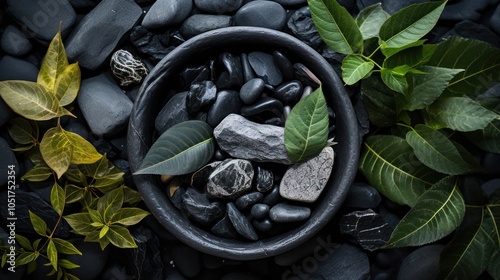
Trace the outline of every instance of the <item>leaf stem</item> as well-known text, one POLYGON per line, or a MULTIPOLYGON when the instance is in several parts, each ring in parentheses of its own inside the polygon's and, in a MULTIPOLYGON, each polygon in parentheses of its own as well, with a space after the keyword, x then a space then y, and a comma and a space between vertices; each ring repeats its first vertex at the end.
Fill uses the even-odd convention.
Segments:
POLYGON ((370 58, 371 60, 371 58, 381 47, 381 45, 380 45, 367 57, 370 58))
POLYGON ((373 63, 380 69, 383 69, 380 65, 369 56, 368 57, 362 54, 359 55, 364 59, 373 63))

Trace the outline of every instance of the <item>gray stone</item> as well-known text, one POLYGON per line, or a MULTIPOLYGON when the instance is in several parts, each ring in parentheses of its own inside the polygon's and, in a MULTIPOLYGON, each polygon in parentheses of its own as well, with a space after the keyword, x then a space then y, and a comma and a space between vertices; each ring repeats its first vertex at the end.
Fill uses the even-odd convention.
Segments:
POLYGON ((252 26, 270 28, 268 29, 282 30, 286 22, 286 12, 284 8, 276 2, 268 1, 253 1, 246 4, 239 9, 233 17, 235 25, 240 26, 252 26))
POLYGON ((367 184, 359 183, 354 183, 349 190, 346 200, 344 202, 343 206, 347 207, 356 208, 364 208, 366 209, 371 208, 375 208, 379 205, 381 201, 381 197, 377 190, 373 187, 367 184))
MULTIPOLYGON (((287 22, 287 26, 290 31, 290 33, 307 44, 315 49, 319 49, 320 46, 324 44, 317 30, 311 17, 310 13, 305 13, 302 9, 298 9, 300 10, 295 11, 287 22)), ((309 11, 309 9, 306 10, 309 11)))
POLYGON ((263 168, 259 166, 257 167, 255 184, 257 191, 262 192, 266 192, 270 191, 273 187, 274 183, 274 176, 272 172, 272 171, 263 168))
POLYGON ((211 229, 212 232, 216 235, 220 237, 223 237, 234 238, 238 237, 238 233, 234 227, 229 219, 229 218, 226 214, 226 216, 216 223, 211 229))
MULTIPOLYGON (((345 243, 336 248, 320 246, 326 250, 328 258, 324 261, 320 262, 316 271, 314 273, 323 279, 331 279, 332 275, 335 275, 335 279, 337 280, 370 279, 370 263, 367 254, 358 248, 354 246, 345 243)), ((324 250, 322 254, 326 254, 324 250)))
POLYGON ((257 203, 259 204, 254 204, 251 209, 251 216, 256 219, 262 219, 266 217, 269 213, 270 208, 267 204, 257 203))
POLYGON ((187 215, 190 219, 203 225, 209 225, 220 219, 224 216, 224 208, 222 202, 211 202, 206 194, 199 193, 199 192, 192 188, 188 188, 182 196, 182 208, 187 215))
POLYGON ((7 123, 13 114, 13 112, 10 108, 4 101, 1 97, 0 99, 0 127, 7 123))
POLYGON ((253 220, 252 222, 252 226, 253 224, 254 228, 261 232, 267 232, 271 230, 273 226, 273 222, 268 218, 267 218, 263 220, 253 220))
POLYGON ((257 203, 261 202, 263 199, 263 194, 258 192, 252 192, 247 194, 246 194, 239 197, 235 200, 235 204, 239 210, 243 211, 247 209, 257 203))
POLYGON ((7 55, 0 59, 0 81, 11 80, 20 80, 31 81, 36 82, 39 70, 32 64, 24 60, 7 55))
POLYGON ((283 77, 279 69, 274 61, 273 56, 269 54, 262 52, 252 52, 248 54, 248 59, 251 66, 254 71, 258 77, 262 78, 265 82, 273 86, 279 85, 282 81, 283 77))
POLYGON ((370 209, 362 211, 357 211, 344 215, 339 222, 340 232, 351 236, 357 241, 362 248, 371 251, 377 250, 389 240, 392 230, 388 223, 377 213, 370 209))
POLYGON ((243 3, 243 0, 194 0, 194 3, 196 7, 202 11, 212 14, 222 14, 231 13, 236 11, 240 8, 243 3))
POLYGON ((330 147, 325 147, 319 155, 306 161, 290 166, 285 173, 280 183, 280 195, 286 199, 310 203, 316 201, 327 184, 334 162, 334 150, 330 147))
POLYGON ((98 136, 109 136, 126 129, 129 117, 131 113, 133 105, 129 98, 125 95, 119 87, 104 74, 89 78, 82 81, 77 100, 83 115, 93 133, 98 136))
POLYGON ((21 179, 20 178, 21 175, 19 165, 14 153, 9 145, 6 140, 0 137, 0 170, 4 176, 0 176, 0 186, 6 186, 9 181, 9 186, 16 184, 16 179, 12 180, 8 178, 8 174, 12 174, 13 178, 21 179))
POLYGON ((130 40, 138 52, 148 57, 156 63, 158 62, 165 56, 175 48, 174 46, 168 46, 168 42, 164 39, 168 37, 169 34, 157 34, 149 31, 140 25, 134 27, 130 33, 130 40))
POLYGON ((300 5, 308 3, 307 2, 307 0, 271 0, 278 3, 284 6, 300 5))
POLYGON ((497 5, 496 9, 495 10, 491 16, 490 21, 490 25, 492 30, 495 31, 499 36, 500 34, 500 5, 497 5))
POLYGON ((221 28, 228 27, 232 25, 232 20, 231 16, 221 15, 213 15, 199 14, 195 14, 186 19, 182 24, 179 30, 183 37, 187 39, 203 33, 209 31, 221 28))
POLYGON ((52 0, 44 1, 22 0, 7 0, 7 10, 13 17, 17 21, 24 27, 28 29, 22 31, 31 31, 31 34, 44 41, 51 41, 58 31, 60 23, 62 23, 61 32, 65 35, 76 21, 76 14, 73 8, 67 0, 52 0))
POLYGON ((220 163, 212 172, 208 178, 207 191, 211 196, 219 198, 228 199, 237 197, 238 195, 247 191, 251 188, 254 175, 254 170, 250 161, 239 159, 227 159, 220 163))
POLYGON ((139 84, 146 76, 149 72, 146 65, 138 58, 134 56, 129 52, 125 50, 117 50, 112 56, 110 62, 110 66, 113 73, 120 81, 120 86, 127 86, 133 84, 139 84))
POLYGON ((227 203, 227 210, 228 216, 231 222, 238 233, 245 238, 254 241, 258 240, 258 236, 249 220, 237 209, 233 202, 227 203))
POLYGON ((136 3, 131 0, 103 0, 90 12, 84 17, 72 31, 66 41, 66 52, 70 61, 78 61, 80 67, 90 70, 98 69, 106 60, 111 54, 118 44, 137 22, 142 14, 142 10, 136 3))
POLYGON ((275 222, 280 223, 296 222, 305 220, 310 217, 311 211, 309 208, 302 206, 292 205, 284 203, 279 203, 274 206, 270 209, 269 216, 271 220, 275 222))
POLYGON ((167 103, 158 114, 155 120, 155 127, 158 132, 162 134, 167 130, 173 126, 182 122, 189 120, 190 118, 186 105, 186 99, 189 92, 182 92, 174 95, 167 103))
POLYGON ((6 53, 15 56, 21 56, 27 54, 32 49, 32 45, 30 41, 26 37, 18 28, 13 25, 8 25, 4 30, 1 36, 0 42, 2 50, 6 53))
POLYGON ((258 162, 272 162, 286 164, 291 164, 293 163, 288 156, 284 143, 284 128, 272 125, 260 124, 250 121, 239 115, 235 114, 231 114, 224 118, 214 130, 214 136, 220 148, 235 158, 241 158, 251 160, 258 162))
POLYGON ((428 2, 427 0, 409 0, 405 1, 393 0, 382 0, 382 7, 387 13, 392 15, 393 14, 398 11, 413 4, 428 2))
POLYGON ((433 245, 428 245, 417 249, 408 255, 403 261, 399 269, 397 277, 398 280, 407 280, 430 279, 436 279, 437 273, 438 275, 440 256, 443 250, 444 246, 440 244, 435 244, 433 245))
POLYGON ((265 83, 263 79, 258 78, 254 78, 246 82, 241 88, 239 94, 240 92, 240 97, 242 101, 246 104, 250 104, 257 100, 261 95, 265 87, 264 88, 265 83))
MULTIPOLYGON (((201 256, 200 252, 184 244, 180 244, 172 247, 171 251, 171 255, 176 267, 182 275, 190 279, 194 277, 200 273, 201 269, 201 256)), ((159 279, 157 278, 148 278, 151 279, 159 279)))
POLYGON ((217 97, 214 103, 209 110, 207 120, 208 124, 214 127, 218 126, 222 120, 231 114, 235 113, 235 114, 239 113, 242 103, 240 98, 238 92, 230 90, 224 90, 217 93, 217 97))
POLYGON ((192 10, 193 4, 193 0, 157 0, 151 7, 142 21, 142 25, 147 28, 158 28, 170 26, 174 25, 179 24, 187 18, 192 10))

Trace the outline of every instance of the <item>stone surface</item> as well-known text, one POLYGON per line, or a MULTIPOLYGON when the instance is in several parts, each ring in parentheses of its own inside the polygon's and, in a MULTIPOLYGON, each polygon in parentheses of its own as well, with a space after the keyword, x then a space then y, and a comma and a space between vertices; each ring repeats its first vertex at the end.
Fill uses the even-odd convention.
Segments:
POLYGON ((284 54, 280 52, 275 50, 272 54, 274 60, 284 78, 284 80, 292 80, 294 76, 293 68, 293 64, 291 62, 284 54))
POLYGON ((39 69, 32 64, 24 60, 7 55, 6 55, 0 59, 0 81, 11 80, 23 80, 36 82, 39 69))
POLYGON ((325 147, 319 155, 306 161, 290 166, 284 175, 280 183, 280 195, 286 199, 310 203, 316 201, 327 184, 334 162, 334 150, 330 147, 325 147))
POLYGON ((245 238, 254 241, 258 240, 258 236, 250 222, 236 207, 231 201, 227 205, 227 210, 228 216, 231 222, 238 233, 245 238))
POLYGON ((274 98, 268 97, 263 97, 251 105, 243 106, 241 109, 241 115, 246 117, 249 116, 253 116, 258 115, 262 113, 268 112, 278 116, 282 115, 283 108, 283 104, 278 100, 274 98))
POLYGON ((500 48, 500 38, 492 31, 483 25, 474 22, 470 20, 463 20, 455 25, 450 31, 443 35, 443 39, 453 36, 457 36, 467 38, 471 38, 487 42, 488 43, 499 48, 500 48))
POLYGON ((428 2, 425 0, 410 0, 406 1, 392 0, 383 0, 382 3, 382 7, 387 13, 391 15, 400 10, 410 5, 419 3, 428 2))
POLYGON ((229 114, 214 130, 214 136, 220 148, 235 158, 241 158, 251 160, 258 162, 271 162, 287 164, 291 164, 292 162, 287 153, 284 144, 284 128, 272 125, 259 124, 248 120, 240 115, 234 114, 229 114))
POLYGON ((500 34, 500 5, 497 5, 497 6, 494 12, 491 16, 490 21, 490 25, 491 29, 497 33, 499 36, 500 34))
POLYGON ((280 223, 296 222, 305 220, 310 217, 311 211, 308 207, 294 205, 283 203, 279 203, 274 206, 270 209, 269 216, 271 220, 275 222, 280 223))
POLYGON ((292 80, 294 81, 287 82, 280 85, 275 91, 274 96, 282 102, 287 105, 294 105, 300 98, 303 92, 303 87, 301 82, 296 80, 292 80))
POLYGON ((234 198, 247 191, 251 188, 254 172, 251 162, 240 159, 227 159, 217 165, 208 178, 207 191, 211 196, 224 199, 229 199, 234 198))
POLYGON ((62 23, 61 30, 63 34, 67 33, 75 22, 76 18, 76 14, 73 8, 67 0, 42 1, 24 0, 7 0, 7 11, 12 14, 13 18, 23 26, 23 30, 44 41, 50 42, 59 29, 59 24, 62 23))
POLYGON ((208 183, 208 179, 210 175, 221 162, 222 161, 214 161, 202 167, 193 173, 190 180, 190 184, 191 186, 199 189, 203 189, 206 185, 208 183))
POLYGON ((288 20, 287 26, 290 31, 290 33, 307 44, 315 49, 319 49, 323 42, 312 20, 308 7, 305 11, 301 9, 294 12, 288 20))
MULTIPOLYGON (((301 63, 295 63, 294 66, 294 72, 297 79, 302 82, 303 85, 313 87, 313 88, 317 88, 321 83, 317 77, 304 65, 301 63)), ((303 90, 305 91, 307 87, 303 90)), ((303 95, 301 98, 305 97, 303 95)))
POLYGON ((243 77, 243 71, 241 63, 240 57, 227 52, 223 52, 219 57, 220 61, 224 67, 228 75, 227 88, 233 88, 238 89, 242 86, 244 82, 243 77))
POLYGON ((197 8, 204 12, 212 14, 222 14, 231 13, 236 11, 243 5, 243 0, 194 0, 194 3, 197 8))
POLYGON ((109 247, 102 251, 98 243, 89 243, 79 239, 77 240, 72 240, 71 243, 83 254, 79 255, 74 254, 65 256, 65 259, 80 266, 80 267, 71 270, 71 274, 77 277, 82 280, 92 280, 98 277, 105 267, 110 252, 109 247))
POLYGON ((242 211, 246 210, 250 207, 257 203, 261 202, 263 200, 263 196, 262 193, 256 192, 252 192, 247 194, 246 194, 239 197, 235 200, 235 204, 238 209, 242 211))
POLYGON ((260 204, 254 204, 251 209, 251 216, 256 219, 261 219, 265 218, 269 214, 269 210, 270 210, 269 206, 266 204, 258 203, 260 204))
POLYGON ((80 67, 91 70, 98 69, 105 61, 129 30, 136 24, 142 13, 141 8, 134 2, 130 0, 103 0, 89 13, 84 17, 72 31, 65 43, 67 55, 70 61, 78 61, 80 67))
POLYGON ((239 92, 241 100, 246 104, 250 104, 257 100, 261 95, 265 87, 264 88, 265 81, 259 78, 253 78, 245 83, 241 88, 239 92))
POLYGON ((236 13, 233 17, 234 24, 238 26, 252 26, 270 28, 268 29, 282 30, 286 22, 286 12, 284 8, 276 2, 268 1, 252 1, 242 6, 236 13))
MULTIPOLYGON (((171 251, 171 255, 176 267, 180 273, 184 276, 188 278, 194 277, 200 273, 201 269, 201 256, 199 252, 188 246, 183 244, 172 246, 171 251)), ((157 278, 148 278, 151 279, 159 279, 157 278)))
POLYGON ((219 125, 223 119, 224 119, 229 115, 235 113, 235 114, 239 113, 242 103, 239 97, 238 92, 229 90, 224 90, 217 93, 217 97, 214 103, 208 112, 208 116, 207 120, 208 124, 215 128, 215 127, 219 125))
POLYGON ((238 233, 231 222, 228 216, 226 214, 226 216, 216 223, 211 229, 212 232, 216 235, 220 237, 223 237, 234 238, 238 237, 238 233))
POLYGON ((180 32, 184 38, 188 39, 195 36, 203 33, 209 31, 221 28, 228 27, 232 25, 232 20, 231 16, 221 15, 193 14, 183 22, 180 29, 180 32))
POLYGON ((283 77, 279 69, 274 61, 273 56, 264 52, 260 52, 256 51, 257 52, 252 52, 248 54, 248 59, 251 66, 254 71, 258 77, 262 78, 265 82, 271 85, 275 86, 281 83, 283 79, 283 77))
POLYGON ((17 56, 21 56, 27 54, 32 49, 32 45, 30 41, 26 37, 16 26, 12 25, 8 25, 4 30, 1 36, 0 41, 0 45, 2 50, 6 53, 10 55, 17 56))
POLYGON ((481 12, 490 4, 491 0, 476 0, 472 1, 465 0, 461 1, 454 1, 451 3, 446 5, 440 17, 440 20, 460 21, 467 19, 471 20, 476 21, 481 17, 481 12))
POLYGON ((142 21, 142 25, 149 29, 155 28, 159 28, 171 26, 178 24, 184 21, 189 15, 193 6, 193 0, 157 0, 151 7, 142 21))
POLYGON ((203 65, 201 66, 195 66, 191 67, 189 66, 182 70, 182 71, 179 76, 180 80, 181 88, 186 88, 188 91, 191 85, 192 84, 201 82, 205 80, 209 80, 211 76, 210 70, 207 66, 203 65))
POLYGON ((0 137, 0 172, 5 175, 0 177, 0 186, 9 186, 15 185, 12 183, 16 183, 16 180, 19 180, 21 175, 19 165, 14 153, 11 148, 7 142, 4 138, 0 137), (12 180, 7 175, 10 174, 14 174, 17 179, 12 180), (13 166, 13 169, 8 167, 13 166))
POLYGON ((224 211, 223 204, 219 202, 210 202, 207 196, 191 188, 187 188, 185 193, 182 196, 182 208, 189 218, 203 225, 207 225, 211 224, 224 216, 224 211))
POLYGON ((192 84, 188 92, 186 99, 186 105, 188 113, 192 115, 196 114, 200 109, 205 108, 209 106, 216 100, 217 94, 217 89, 215 85, 212 81, 206 80, 208 81, 203 81, 199 83, 192 84))
POLYGON ((359 183, 355 182, 350 188, 347 196, 344 202, 343 206, 347 207, 356 208, 362 208, 366 209, 371 208, 375 208, 379 205, 381 201, 381 197, 377 190, 373 187, 367 184, 359 183))
POLYGON ((431 279, 436 279, 437 273, 438 275, 440 255, 444 247, 445 246, 438 244, 433 245, 429 245, 421 247, 417 249, 408 255, 403 261, 398 272, 397 279, 404 280, 431 279))
POLYGON ((91 78, 85 79, 81 82, 80 90, 77 99, 78 104, 91 130, 95 135, 102 136, 109 136, 126 129, 129 117, 131 113, 133 104, 130 100, 122 91, 119 87, 104 74, 99 75, 91 78))
POLYGON ((359 244, 363 248, 370 251, 377 250, 389 240, 392 230, 388 223, 377 213, 370 209, 362 211, 358 211, 347 214, 342 217, 339 223, 341 233, 352 236, 359 244))
POLYGON ((254 228, 261 232, 269 232, 273 227, 273 222, 268 218, 267 218, 263 220, 253 220, 252 222, 252 226, 253 224, 254 228))
POLYGON ((255 179, 255 186, 258 192, 266 192, 270 191, 273 187, 274 183, 274 176, 272 172, 272 171, 265 169, 260 166, 257 166, 256 174, 255 179))
POLYGON ((155 127, 157 131, 161 134, 173 126, 182 122, 189 120, 190 118, 189 114, 187 110, 186 103, 188 92, 182 92, 174 95, 167 103, 161 110, 158 114, 155 120, 155 127))
MULTIPOLYGON (((326 261, 318 262, 318 267, 315 274, 324 279, 329 279, 335 274, 335 279, 342 280, 365 279, 370 279, 370 266, 369 259, 366 253, 354 246, 345 243, 336 248, 332 249, 331 247, 323 247, 321 258, 323 259, 327 256, 326 261)), ((302 263, 307 264, 305 261, 309 258, 305 258, 302 263)), ((307 267, 303 266, 304 270, 307 267)))
POLYGON ((257 77, 251 66, 248 59, 248 55, 246 53, 242 53, 241 55, 241 59, 243 74, 244 82, 247 82, 257 77))
POLYGON ((112 56, 110 61, 110 65, 112 72, 120 81, 120 86, 127 86, 133 84, 139 84, 142 80, 149 72, 146 65, 138 58, 134 56, 129 52, 125 50, 117 50, 112 56))
POLYGON ((307 0, 273 0, 273 1, 278 3, 284 6, 288 6, 299 5, 306 4, 307 2, 307 0))
POLYGON ((281 196, 279 192, 279 185, 275 185, 271 191, 265 195, 263 199, 263 203, 268 204, 266 205, 272 206, 279 202, 281 198, 281 196))
POLYGON ((148 57, 153 61, 157 63, 166 55, 176 47, 173 46, 168 46, 169 40, 165 40, 165 38, 168 38, 168 32, 165 34, 157 34, 149 31, 140 25, 134 27, 130 33, 129 37, 132 44, 136 48, 138 52, 148 57))

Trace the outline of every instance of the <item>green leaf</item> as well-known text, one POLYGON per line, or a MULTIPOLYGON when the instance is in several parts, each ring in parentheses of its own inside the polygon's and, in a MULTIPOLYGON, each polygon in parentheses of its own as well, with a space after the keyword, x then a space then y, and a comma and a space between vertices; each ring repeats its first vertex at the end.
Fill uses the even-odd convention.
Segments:
POLYGON ((89 213, 75 213, 65 216, 64 217, 64 218, 68 223, 74 231, 76 233, 82 235, 86 235, 95 230, 95 228, 90 225, 93 221, 89 213))
POLYGON ((44 166, 36 165, 23 175, 20 179, 33 182, 39 182, 44 181, 50 177, 53 173, 51 168, 44 166))
POLYGON ((448 86, 446 92, 455 96, 469 95, 470 96, 476 96, 500 82, 500 49, 482 41, 457 37, 452 37, 439 44, 434 54, 427 64, 433 66, 458 69, 465 69, 465 71, 455 76, 448 86))
POLYGON ((93 164, 81 165, 79 167, 86 176, 94 178, 92 186, 98 189, 104 193, 114 189, 123 183, 124 179, 123 178, 124 172, 123 172, 117 168, 108 160, 106 156, 103 156, 100 160, 93 164))
POLYGON ((16 259, 16 266, 26 265, 27 264, 36 260, 39 255, 39 253, 37 252, 22 252, 16 259))
POLYGON ((97 209, 103 218, 103 222, 106 223, 110 222, 113 215, 117 213, 118 210, 122 207, 124 198, 123 188, 118 188, 106 194, 100 198, 97 204, 97 209))
POLYGON ((374 67, 374 62, 366 61, 361 57, 357 55, 349 55, 342 61, 342 77, 344 81, 347 85, 352 85, 367 76, 374 67))
POLYGON ((62 215, 64 209, 65 203, 65 199, 66 195, 64 189, 56 182, 55 182, 52 188, 50 196, 50 201, 52 206, 58 215, 62 215))
POLYGON ((58 252, 61 253, 69 255, 74 254, 78 255, 82 255, 82 254, 73 244, 68 241, 58 238, 52 238, 52 240, 58 252))
POLYGON ((16 234, 15 237, 16 241, 20 244, 22 248, 29 250, 35 251, 35 249, 31 244, 29 240, 25 237, 19 234, 16 234))
POLYGON ((467 97, 450 97, 446 98, 440 98, 434 103, 427 107, 426 111, 429 119, 425 121, 428 122, 434 126, 450 128, 454 130, 465 132, 472 131, 485 128, 489 123, 496 119, 500 119, 500 115, 485 108, 475 101, 474 101, 467 97))
POLYGON ((389 241, 384 247, 389 248, 424 245, 438 240, 446 236, 455 230, 459 226, 463 219, 465 212, 465 206, 464 201, 458 187, 456 178, 452 177, 446 177, 435 184, 420 197, 414 206, 399 223, 393 232, 389 241))
MULTIPOLYGON (((59 261, 58 263, 61 268, 68 269, 75 269, 80 267, 80 266, 66 259, 59 259, 59 261)), ((66 274, 67 276, 67 273, 66 274)))
POLYGON ((123 188, 124 192, 124 203, 126 203, 130 205, 132 205, 143 200, 139 192, 128 187, 124 186, 123 188))
POLYGON ((214 140, 212 134, 212 128, 204 122, 192 120, 180 123, 165 131, 156 141, 152 146, 146 155, 139 170, 134 174, 157 174, 180 175, 189 173, 196 170, 208 162, 212 157, 214 150, 214 140))
MULTIPOLYGON (((402 46, 395 47, 393 46, 388 46, 386 42, 382 42, 381 47, 380 49, 386 58, 386 59, 390 59, 393 55, 399 54, 408 49, 411 49, 417 47, 423 46, 426 40, 418 40, 402 46)), ((395 66, 403 65, 405 64, 399 64, 395 66)))
POLYGON ((491 219, 485 218, 482 209, 479 211, 483 214, 477 222, 467 224, 461 229, 457 233, 455 237, 443 250, 441 254, 439 269, 437 279, 476 279, 486 268, 492 254, 495 249, 495 245, 494 241, 491 237, 491 229, 492 231, 491 219))
POLYGON ((67 66, 66 66, 62 72, 58 74, 55 84, 54 89, 55 96, 58 101, 59 99, 60 106, 64 106, 68 105, 74 101, 77 96, 80 86, 81 76, 80 69, 77 62, 67 66))
POLYGON ((104 251, 105 248, 110 244, 110 240, 109 240, 108 236, 104 236, 103 238, 98 240, 99 243, 102 251, 104 251))
POLYGON ((88 208, 90 209, 87 209, 93 222, 96 223, 104 224, 103 218, 101 213, 99 211, 92 209, 88 208))
POLYGON ((107 234, 107 237, 111 243, 117 247, 122 248, 136 248, 137 246, 133 238, 128 230, 124 227, 116 225, 111 225, 107 234))
POLYGON ((497 248, 492 257, 490 258, 489 263, 487 269, 488 273, 496 280, 500 279, 500 265, 498 265, 500 262, 500 248, 497 248))
POLYGON ((363 98, 364 105, 365 105, 369 115, 370 121, 374 124, 380 127, 387 127, 396 124, 398 119, 399 110, 395 100, 395 94, 399 94, 387 88, 381 79, 375 76, 371 76, 361 82, 361 91, 363 98))
POLYGON ((408 143, 413 149, 416 156, 420 161, 429 167, 441 173, 452 175, 456 175, 468 173, 475 171, 476 167, 470 164, 464 160, 455 146, 447 137, 438 131, 431 128, 425 125, 419 124, 411 131, 406 134, 406 139, 408 143))
MULTIPOLYGON (((428 45, 417 46, 406 48, 397 52, 384 60, 383 65, 384 68, 394 68, 398 66, 405 65, 414 68, 426 63, 431 57, 434 53, 438 45, 430 44, 426 44, 428 45)), ((387 52, 389 49, 383 49, 387 52)))
POLYGON ((423 75, 414 75, 413 80, 413 88, 410 99, 410 103, 407 109, 411 111, 422 109, 431 104, 439 97, 446 87, 451 79, 457 74, 464 70, 458 69, 452 69, 429 66, 424 66, 419 69, 429 74, 423 75))
POLYGON ((138 223, 145 217, 151 213, 139 208, 123 208, 119 210, 113 215, 113 216, 111 220, 112 224, 119 224, 127 226, 134 225, 138 223))
MULTIPOLYGON (((482 149, 489 152, 496 153, 500 154, 500 141, 497 140, 500 139, 500 120, 497 119, 492 121, 483 129, 465 133, 465 136, 473 143, 482 149)), ((500 99, 496 98, 484 98, 478 100, 481 105, 494 112, 500 115, 500 99)))
POLYGON ((14 141, 19 144, 32 144, 38 142, 38 127, 36 123, 20 117, 16 117, 8 122, 7 127, 9 134, 14 141))
POLYGON ((33 247, 35 250, 39 250, 39 245, 42 239, 41 238, 36 240, 33 242, 33 247))
POLYGON ((487 205, 487 209, 489 214, 492 219, 492 220, 494 227, 495 233, 494 237, 496 240, 497 247, 498 246, 500 246, 500 205, 487 205))
POLYGON ((109 230, 109 227, 106 225, 104 225, 101 229, 99 233, 99 239, 101 239, 106 235, 109 230))
POLYGON ((357 25, 358 25, 361 32, 364 40, 370 39, 378 36, 381 27, 384 22, 389 18, 389 14, 385 12, 382 8, 381 3, 377 3, 368 7, 367 7, 360 11, 355 20, 357 25))
POLYGON ((25 81, 2 81, 0 84, 0 95, 13 111, 22 116, 28 119, 39 121, 48 120, 65 115, 73 115, 68 111, 60 106, 58 100, 53 96, 41 85, 33 82, 25 81))
POLYGON ((297 103, 292 109, 285 123, 284 138, 285 145, 288 155, 292 161, 297 162, 309 159, 318 155, 326 145, 328 134, 328 114, 326 101, 323 94, 321 86, 320 87, 297 103))
POLYGON ((44 220, 43 220, 38 216, 34 213, 29 210, 28 210, 31 223, 32 223, 34 229, 39 235, 43 236, 47 236, 47 226, 44 220))
POLYGON ((432 1, 429 2, 414 4, 400 10, 387 19, 381 27, 379 35, 382 41, 383 41, 390 47, 401 47, 414 42, 420 39, 430 31, 434 27, 440 16, 445 6, 446 1, 432 1))
POLYGON ((49 239, 49 242, 47 248, 47 255, 55 271, 56 270, 57 272, 58 266, 58 253, 55 245, 52 239, 49 239))
POLYGON ((43 86, 49 91, 54 91, 55 84, 58 77, 64 70, 68 66, 68 62, 65 50, 64 48, 60 31, 54 36, 51 42, 42 63, 38 76, 37 83, 43 86))
POLYGON ((323 41, 334 51, 339 53, 348 55, 362 52, 363 44, 363 37, 360 30, 355 21, 348 11, 336 1, 324 0, 308 0, 308 5, 311 11, 313 21, 323 41))
POLYGON ((402 138, 394 136, 378 135, 369 137, 365 140, 359 166, 361 173, 365 176, 369 183, 375 187, 385 196, 391 200, 399 204, 413 206, 421 195, 436 182, 442 178, 443 176, 424 165, 416 158, 410 145, 402 138))
POLYGON ((86 191, 85 189, 72 184, 67 184, 65 188, 66 198, 66 203, 68 204, 73 203, 79 201, 83 198, 86 191))
POLYGON ((401 75, 392 69, 384 68, 381 71, 381 77, 384 83, 392 90, 399 93, 405 93, 408 88, 408 83, 406 77, 407 76, 401 75))

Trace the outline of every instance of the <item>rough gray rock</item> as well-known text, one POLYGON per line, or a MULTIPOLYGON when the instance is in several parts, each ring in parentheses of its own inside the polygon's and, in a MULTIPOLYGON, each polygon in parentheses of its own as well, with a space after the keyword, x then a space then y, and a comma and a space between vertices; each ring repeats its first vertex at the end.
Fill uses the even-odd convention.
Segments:
POLYGON ((214 130, 214 136, 220 148, 229 154, 233 157, 251 160, 258 162, 272 162, 286 164, 292 164, 293 162, 288 156, 284 143, 284 128, 272 125, 259 124, 248 120, 240 115, 234 114, 230 114, 220 122, 220 123, 214 130))
POLYGON ((254 175, 254 170, 250 161, 239 159, 226 159, 213 170, 208 179, 207 188, 207 192, 212 196, 220 198, 233 198, 247 191, 251 188, 254 175))
POLYGON ((330 147, 325 147, 319 155, 304 162, 298 163, 288 168, 281 181, 280 186, 280 195, 286 199, 310 203, 316 201, 325 187, 330 176, 334 160, 334 150, 330 147))

